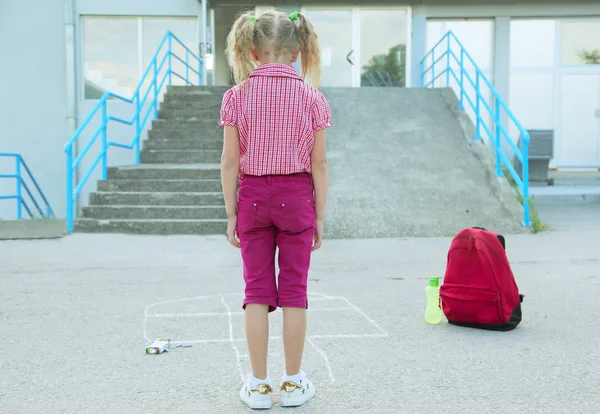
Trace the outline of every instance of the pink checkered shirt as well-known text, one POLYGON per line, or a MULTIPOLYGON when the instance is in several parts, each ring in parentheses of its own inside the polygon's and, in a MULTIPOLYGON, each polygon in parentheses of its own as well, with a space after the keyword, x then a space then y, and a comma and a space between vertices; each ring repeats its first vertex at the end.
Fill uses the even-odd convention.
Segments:
POLYGON ((314 132, 332 126, 330 108, 324 96, 302 80, 294 68, 284 64, 263 64, 253 71, 247 82, 229 89, 224 95, 220 115, 219 125, 237 127, 240 139, 240 174, 253 175, 285 175, 311 171, 310 155, 314 145, 314 132))

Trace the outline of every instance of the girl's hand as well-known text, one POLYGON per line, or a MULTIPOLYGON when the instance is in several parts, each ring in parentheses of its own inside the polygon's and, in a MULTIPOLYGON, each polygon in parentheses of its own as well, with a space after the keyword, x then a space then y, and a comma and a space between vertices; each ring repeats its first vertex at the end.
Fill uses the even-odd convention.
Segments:
POLYGON ((317 250, 321 247, 323 239, 324 223, 324 219, 317 219, 316 224, 316 228, 312 250, 313 252, 317 250))
POLYGON ((237 224, 237 216, 233 216, 235 217, 229 217, 228 219, 227 230, 227 235, 229 243, 233 246, 240 249, 240 245, 239 236, 236 230, 237 224))

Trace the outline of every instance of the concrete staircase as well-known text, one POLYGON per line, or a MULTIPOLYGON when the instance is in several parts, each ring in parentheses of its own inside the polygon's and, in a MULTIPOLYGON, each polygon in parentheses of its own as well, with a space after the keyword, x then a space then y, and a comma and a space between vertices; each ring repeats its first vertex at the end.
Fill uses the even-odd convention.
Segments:
MULTIPOLYGON (((451 89, 356 88, 324 88, 323 92, 331 105, 335 127, 328 131, 328 153, 330 169, 330 194, 326 232, 327 238, 351 238, 429 236, 451 236, 464 227, 481 226, 507 234, 527 231, 521 226, 522 210, 505 178, 495 178, 491 152, 482 142, 475 142, 473 124, 465 114, 456 110, 458 102, 451 89)), ((76 224, 76 231, 154 234, 225 234, 226 217, 220 182, 219 162, 222 146, 222 130, 217 123, 222 96, 227 88, 207 87, 169 87, 159 111, 159 119, 153 122, 148 141, 143 142, 142 165, 110 168, 108 180, 99 182, 97 192, 91 194, 89 204, 76 224)))
POLYGON ((76 221, 75 230, 85 232, 104 232, 154 234, 224 234, 226 227, 226 215, 220 181, 220 159, 222 147, 222 129, 217 124, 222 97, 227 88, 217 87, 199 87, 189 88, 172 86, 168 89, 158 115, 143 145, 140 165, 109 167, 107 181, 98 181, 98 191, 91 194, 88 206, 83 208, 81 218, 76 221))

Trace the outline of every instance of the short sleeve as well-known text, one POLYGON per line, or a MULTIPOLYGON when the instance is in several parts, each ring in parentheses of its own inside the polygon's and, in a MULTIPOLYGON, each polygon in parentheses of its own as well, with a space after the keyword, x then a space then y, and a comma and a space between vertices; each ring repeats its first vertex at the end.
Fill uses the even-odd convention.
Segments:
POLYGON ((220 118, 218 124, 220 126, 230 126, 237 127, 237 113, 235 103, 234 89, 232 88, 225 93, 223 97, 220 113, 220 118))
POLYGON ((331 122, 331 112, 330 107, 326 99, 322 93, 318 92, 317 97, 311 108, 312 122, 313 129, 315 132, 325 128, 329 128, 333 126, 331 122))

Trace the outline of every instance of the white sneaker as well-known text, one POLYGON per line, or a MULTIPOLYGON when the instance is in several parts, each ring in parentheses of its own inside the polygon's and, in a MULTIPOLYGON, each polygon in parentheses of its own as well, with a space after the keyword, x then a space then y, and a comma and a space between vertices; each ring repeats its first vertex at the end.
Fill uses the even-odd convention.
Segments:
POLYGON ((280 394, 281 406, 286 407, 295 407, 300 406, 315 396, 315 388, 311 381, 307 379, 306 374, 301 371, 300 376, 299 383, 288 381, 283 381, 280 390, 280 394))
POLYGON ((240 399, 252 409, 270 409, 272 406, 272 386, 268 383, 261 383, 252 387, 252 376, 250 375, 246 384, 241 387, 240 394, 240 399))

